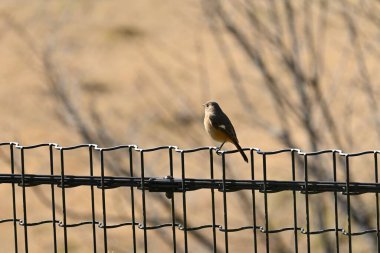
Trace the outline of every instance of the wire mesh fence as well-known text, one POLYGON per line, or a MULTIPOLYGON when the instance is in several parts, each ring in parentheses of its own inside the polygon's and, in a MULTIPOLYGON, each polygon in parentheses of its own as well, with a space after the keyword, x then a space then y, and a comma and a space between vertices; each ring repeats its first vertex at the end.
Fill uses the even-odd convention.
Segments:
POLYGON ((253 148, 245 148, 249 158, 249 178, 230 178, 231 171, 238 172, 244 168, 227 162, 236 151, 220 151, 213 147, 204 147, 183 150, 173 146, 165 146, 143 149, 135 145, 127 145, 101 148, 93 144, 64 147, 50 143, 27 146, 22 146, 16 143, 0 143, 1 153, 6 162, 2 163, 0 182, 2 186, 10 187, 10 192, 0 201, 11 208, 11 217, 6 217, 0 213, 0 231, 6 229, 13 239, 11 248, 15 252, 32 252, 33 244, 49 241, 49 252, 76 252, 69 235, 74 228, 86 227, 83 237, 88 237, 87 252, 155 252, 162 251, 154 238, 160 235, 154 232, 165 230, 167 235, 164 239, 171 252, 192 252, 201 244, 201 252, 236 252, 239 247, 244 247, 244 252, 326 252, 326 248, 319 245, 329 243, 330 252, 369 252, 362 242, 367 242, 369 250, 380 252, 379 215, 378 151, 366 151, 358 153, 344 153, 338 150, 325 150, 317 152, 305 152, 295 149, 286 149, 268 152, 253 148), (85 207, 86 215, 78 214, 74 223, 69 218, 73 204, 67 198, 67 193, 76 188, 85 188, 89 190, 83 197, 89 200, 89 205, 85 207), (158 152, 168 160, 167 173, 160 176, 147 175, 146 154, 158 152), (28 190, 46 185, 44 203, 50 208, 50 212, 41 214, 45 219, 29 219, 38 211, 28 199, 32 197, 28 190), (108 154, 122 150, 123 157, 128 161, 126 175, 111 175, 106 166, 108 154), (201 178, 190 177, 187 165, 192 158, 189 154, 203 152, 209 161, 202 168, 209 176, 201 178), (46 173, 30 173, 26 160, 40 159, 27 152, 42 149, 42 155, 48 157, 49 167, 38 170, 46 173), (114 210, 110 203, 109 191, 119 188, 124 189, 129 193, 117 197, 128 198, 128 210, 114 210), (66 157, 69 152, 85 151, 86 161, 78 165, 85 168, 77 171, 70 169, 66 157), (113 230, 128 227, 128 231, 119 231, 126 245, 116 251, 113 230), (159 209, 148 196, 151 192, 166 204, 169 209, 159 209), (199 199, 207 197, 206 206, 194 211, 188 211, 199 199), (128 213, 128 218, 109 221, 111 213, 128 213), (240 225, 235 225, 238 209, 243 209, 245 217, 240 225), (203 216, 205 223, 197 225, 190 225, 195 216, 203 216), (30 229, 43 226, 46 231, 42 239, 38 238, 39 230, 30 229), (289 180, 274 180, 280 171, 288 176, 289 180), (169 222, 162 222, 156 214, 166 212, 169 222), (330 203, 322 209, 322 201, 314 196, 321 196, 330 203), (279 154, 285 159, 276 166, 272 165, 273 160, 279 159, 279 154), (318 215, 329 221, 318 225, 318 215), (354 161, 359 157, 366 157, 368 163, 354 161), (241 241, 238 236, 243 233, 248 239, 241 241), (285 219, 288 225, 278 226, 285 219), (244 208, 236 204, 246 202, 244 208), (368 195, 368 199, 355 197, 368 195), (359 180, 365 174, 364 181, 359 180), (285 198, 282 193, 288 194, 285 198))

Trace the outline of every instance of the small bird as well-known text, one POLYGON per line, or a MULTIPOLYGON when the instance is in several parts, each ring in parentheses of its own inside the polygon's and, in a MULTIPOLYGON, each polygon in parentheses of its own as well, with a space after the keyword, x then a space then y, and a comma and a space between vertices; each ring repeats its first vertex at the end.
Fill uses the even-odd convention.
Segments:
POLYGON ((225 142, 229 142, 235 145, 238 150, 241 154, 246 163, 248 159, 241 147, 238 140, 236 133, 233 126, 231 122, 227 116, 216 102, 210 101, 203 105, 205 109, 204 124, 205 129, 212 138, 213 139, 222 143, 218 149, 221 149, 225 142))

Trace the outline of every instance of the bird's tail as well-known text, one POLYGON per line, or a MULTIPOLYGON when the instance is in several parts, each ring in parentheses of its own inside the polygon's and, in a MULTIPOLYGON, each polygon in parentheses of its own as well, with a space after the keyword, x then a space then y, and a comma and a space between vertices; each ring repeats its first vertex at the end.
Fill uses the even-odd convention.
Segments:
POLYGON ((248 159, 246 155, 242 149, 238 142, 234 142, 234 144, 242 156, 244 160, 244 161, 248 163, 248 159))

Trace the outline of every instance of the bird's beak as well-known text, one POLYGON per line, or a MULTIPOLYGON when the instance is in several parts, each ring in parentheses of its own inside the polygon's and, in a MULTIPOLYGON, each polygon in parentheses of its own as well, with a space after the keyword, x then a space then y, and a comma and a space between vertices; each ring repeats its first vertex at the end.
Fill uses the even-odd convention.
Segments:
POLYGON ((202 104, 203 107, 207 106, 205 105, 207 104, 202 104))

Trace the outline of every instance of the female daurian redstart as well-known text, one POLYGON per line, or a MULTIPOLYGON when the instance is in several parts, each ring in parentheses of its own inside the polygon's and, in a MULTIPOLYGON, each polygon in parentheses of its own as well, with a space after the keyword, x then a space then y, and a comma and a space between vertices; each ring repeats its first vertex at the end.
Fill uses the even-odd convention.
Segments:
POLYGON ((205 111, 204 122, 205 129, 212 138, 213 139, 222 143, 219 149, 221 149, 225 142, 229 142, 235 145, 245 161, 248 162, 248 159, 241 147, 238 140, 236 133, 233 126, 231 122, 227 116, 222 110, 218 104, 218 103, 210 101, 204 104, 205 111))

